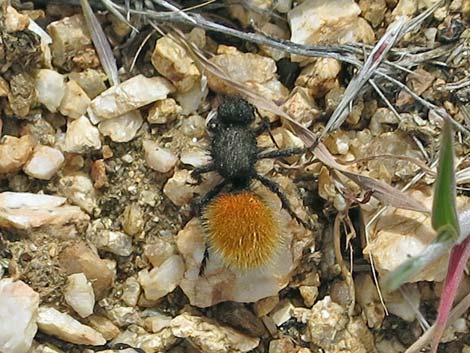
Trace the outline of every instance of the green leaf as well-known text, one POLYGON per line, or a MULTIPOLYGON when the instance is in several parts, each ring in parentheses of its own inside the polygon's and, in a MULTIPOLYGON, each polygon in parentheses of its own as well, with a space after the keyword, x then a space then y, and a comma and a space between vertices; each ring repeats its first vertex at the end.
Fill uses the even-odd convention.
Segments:
POLYGON ((447 236, 451 235, 454 241, 458 238, 460 231, 456 207, 456 198, 455 179, 454 162, 453 135, 451 123, 445 118, 442 131, 442 135, 439 158, 438 168, 434 191, 432 214, 432 227, 441 234, 445 233, 447 236), (447 230, 442 232, 443 227, 447 230))

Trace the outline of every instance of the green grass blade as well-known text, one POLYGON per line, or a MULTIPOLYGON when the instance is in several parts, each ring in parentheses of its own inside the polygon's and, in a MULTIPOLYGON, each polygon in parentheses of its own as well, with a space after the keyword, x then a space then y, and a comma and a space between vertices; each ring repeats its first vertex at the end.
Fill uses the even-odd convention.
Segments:
POLYGON ((442 134, 439 158, 437 178, 435 183, 432 213, 432 226, 440 234, 445 233, 447 237, 450 235, 454 241, 459 237, 460 232, 456 206, 456 197, 455 180, 454 161, 453 138, 451 123, 445 119, 442 134), (442 232, 443 227, 446 231, 442 232))

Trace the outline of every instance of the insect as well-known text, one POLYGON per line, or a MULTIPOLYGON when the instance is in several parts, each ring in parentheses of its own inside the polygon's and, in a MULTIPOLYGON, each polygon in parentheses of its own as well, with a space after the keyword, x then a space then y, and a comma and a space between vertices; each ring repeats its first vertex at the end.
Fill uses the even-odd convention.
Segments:
MULTIPOLYGON (((194 169, 191 176, 201 182, 201 175, 214 170, 224 179, 201 198, 192 203, 195 215, 201 216, 210 249, 218 254, 227 266, 240 269, 251 269, 268 263, 282 240, 277 219, 270 206, 259 196, 250 190, 251 183, 256 180, 278 196, 284 209, 299 223, 311 230, 310 225, 299 217, 292 209, 288 200, 277 183, 259 174, 255 167, 256 162, 262 159, 284 157, 305 153, 305 148, 296 148, 267 151, 257 145, 257 136, 269 129, 269 122, 264 119, 259 126, 253 127, 255 116, 254 107, 241 97, 227 96, 218 108, 216 118, 211 120, 209 128, 212 133, 210 149, 212 161, 201 167, 194 169)), ((201 268, 202 274, 209 253, 207 246, 201 268)))

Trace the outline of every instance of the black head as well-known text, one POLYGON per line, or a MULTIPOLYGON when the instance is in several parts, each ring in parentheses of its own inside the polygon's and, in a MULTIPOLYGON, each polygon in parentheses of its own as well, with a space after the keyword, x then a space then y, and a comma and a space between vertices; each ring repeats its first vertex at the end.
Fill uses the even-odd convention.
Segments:
POLYGON ((226 96, 223 102, 219 105, 218 109, 217 114, 218 119, 223 123, 228 124, 234 124, 247 125, 251 123, 255 120, 254 107, 245 100, 239 97, 233 96, 226 96))

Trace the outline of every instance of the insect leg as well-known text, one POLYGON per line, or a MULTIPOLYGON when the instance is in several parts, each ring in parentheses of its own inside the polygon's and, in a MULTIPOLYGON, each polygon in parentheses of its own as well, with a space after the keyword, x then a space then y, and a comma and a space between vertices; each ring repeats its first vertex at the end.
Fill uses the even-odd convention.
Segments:
POLYGON ((209 172, 215 170, 215 167, 213 163, 209 163, 200 167, 195 168, 191 173, 191 177, 196 180, 197 180, 199 184, 202 180, 201 175, 209 172))
POLYGON ((255 135, 258 136, 265 132, 276 128, 281 126, 282 124, 280 120, 275 121, 271 123, 268 118, 262 117, 261 118, 261 122, 254 130, 255 135))
MULTIPOLYGON (((191 207, 192 213, 196 216, 200 216, 200 215, 205 207, 213 198, 217 196, 228 183, 228 182, 224 180, 216 186, 205 195, 203 197, 196 200, 192 202, 191 207)), ((199 272, 199 276, 203 276, 207 262, 209 255, 208 249, 206 244, 203 258, 200 267, 199 272)))
POLYGON ((282 206, 289 214, 293 218, 300 224, 307 229, 311 230, 312 226, 308 223, 301 219, 292 209, 289 201, 282 191, 280 185, 275 182, 261 175, 257 174, 254 178, 259 181, 272 192, 278 196, 281 201, 282 206))
POLYGON ((199 276, 203 276, 204 274, 208 259, 209 259, 209 253, 208 248, 206 245, 205 248, 204 253, 202 261, 200 265, 199 272, 199 276))
POLYGON ((196 216, 200 216, 201 213, 205 206, 216 196, 217 196, 228 183, 225 179, 222 182, 216 185, 213 189, 208 192, 202 197, 196 199, 191 203, 191 207, 192 213, 196 216))
POLYGON ((309 149, 302 147, 303 148, 297 147, 293 148, 291 148, 278 150, 264 151, 260 153, 259 152, 258 159, 275 158, 290 157, 288 156, 298 155, 306 152, 309 149))

